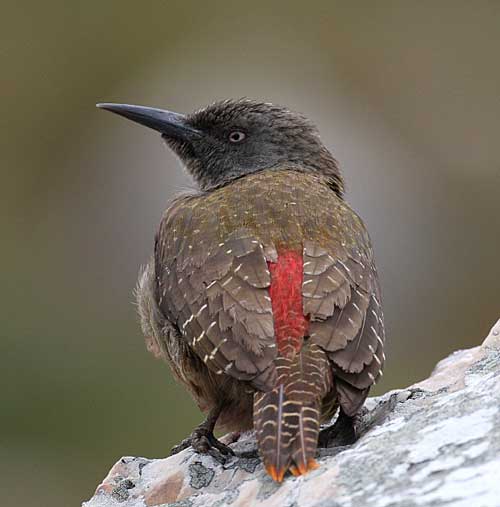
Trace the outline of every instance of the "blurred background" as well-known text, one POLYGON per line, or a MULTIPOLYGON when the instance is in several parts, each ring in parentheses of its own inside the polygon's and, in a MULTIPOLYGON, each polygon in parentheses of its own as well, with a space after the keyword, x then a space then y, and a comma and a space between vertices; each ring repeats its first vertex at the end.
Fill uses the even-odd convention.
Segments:
POLYGON ((114 462, 123 455, 163 456, 202 418, 184 390, 172 382, 167 367, 146 353, 132 302, 137 271, 152 252, 154 232, 168 200, 191 183, 155 133, 95 108, 95 102, 112 101, 143 104, 187 112, 221 98, 246 96, 284 104, 311 117, 342 166, 347 182, 347 199, 364 218, 373 239, 383 288, 389 345, 386 375, 374 393, 408 385, 428 375, 437 361, 455 349, 478 345, 500 314, 500 201, 500 2, 488 1, 351 2, 319 1, 297 2, 85 1, 3 2, 0 23, 0 160, 1 292, 0 389, 0 482, 2 505, 69 507, 88 499, 114 462))

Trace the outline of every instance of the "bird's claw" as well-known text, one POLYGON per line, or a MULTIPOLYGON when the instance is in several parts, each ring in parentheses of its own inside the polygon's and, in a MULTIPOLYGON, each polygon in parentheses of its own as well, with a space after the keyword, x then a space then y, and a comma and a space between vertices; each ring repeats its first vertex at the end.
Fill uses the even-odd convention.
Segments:
POLYGON ((233 456, 234 454, 233 450, 228 446, 219 441, 214 435, 213 432, 203 427, 198 427, 193 430, 192 434, 177 445, 172 448, 170 455, 174 455, 191 446, 195 452, 202 454, 214 454, 210 451, 217 451, 224 456, 233 456))

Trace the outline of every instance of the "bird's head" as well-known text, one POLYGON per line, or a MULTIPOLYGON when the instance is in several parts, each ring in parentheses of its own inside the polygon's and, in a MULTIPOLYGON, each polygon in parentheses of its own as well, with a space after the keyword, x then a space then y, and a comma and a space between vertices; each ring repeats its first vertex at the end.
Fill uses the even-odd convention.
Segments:
POLYGON ((97 106, 159 131, 169 147, 176 153, 202 190, 209 190, 226 184, 235 179, 261 170, 278 168, 317 173, 327 177, 332 188, 341 196, 343 189, 343 184, 337 162, 321 141, 316 127, 305 117, 280 106, 245 99, 220 101, 187 116, 159 109, 131 105, 103 103, 97 106))

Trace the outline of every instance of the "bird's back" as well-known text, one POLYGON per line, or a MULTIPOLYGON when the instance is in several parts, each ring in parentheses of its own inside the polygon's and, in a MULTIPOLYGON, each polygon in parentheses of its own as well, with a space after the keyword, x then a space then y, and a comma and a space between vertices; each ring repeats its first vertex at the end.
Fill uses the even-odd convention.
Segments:
POLYGON ((181 198, 167 210, 162 225, 161 235, 179 227, 187 234, 193 235, 188 239, 201 240, 207 245, 215 239, 223 240, 237 229, 247 228, 265 244, 284 245, 288 248, 294 247, 300 250, 304 240, 318 241, 326 247, 336 244, 348 246, 357 244, 360 237, 363 243, 368 243, 364 226, 359 218, 340 197, 328 187, 327 179, 319 175, 283 169, 262 171, 236 180, 230 184, 211 192, 181 198))

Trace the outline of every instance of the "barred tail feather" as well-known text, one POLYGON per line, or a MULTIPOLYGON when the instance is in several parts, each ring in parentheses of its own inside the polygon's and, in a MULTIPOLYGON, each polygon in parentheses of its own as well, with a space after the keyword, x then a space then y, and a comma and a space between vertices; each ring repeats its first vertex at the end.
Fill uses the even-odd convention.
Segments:
POLYGON ((268 392, 256 394, 254 400, 254 422, 259 450, 267 471, 275 481, 281 482, 288 469, 295 475, 300 475, 317 467, 314 457, 316 451, 321 413, 321 402, 331 388, 332 384, 331 372, 326 354, 318 346, 306 344, 302 350, 291 358, 280 356, 275 360, 278 373, 276 388, 268 392))
POLYGON ((290 447, 292 439, 292 433, 288 427, 287 422, 284 416, 288 406, 284 406, 285 400, 285 388, 283 384, 278 387, 266 393, 259 393, 255 395, 254 404, 254 421, 259 449, 259 451, 263 459, 264 465, 267 471, 275 481, 281 482, 285 472, 288 468, 291 460, 290 447))

